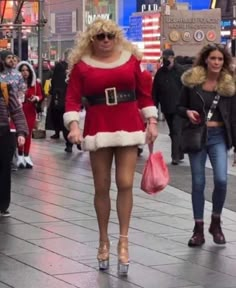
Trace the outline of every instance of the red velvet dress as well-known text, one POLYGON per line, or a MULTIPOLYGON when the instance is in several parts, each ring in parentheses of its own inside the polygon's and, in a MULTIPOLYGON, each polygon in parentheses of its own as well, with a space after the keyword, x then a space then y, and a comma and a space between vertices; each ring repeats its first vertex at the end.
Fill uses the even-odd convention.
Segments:
POLYGON ((140 108, 144 118, 157 117, 157 112, 152 100, 150 85, 146 82, 140 67, 140 62, 132 55, 128 51, 124 51, 121 55, 120 59, 114 62, 109 64, 96 61, 87 56, 82 58, 80 62, 75 65, 70 75, 70 79, 68 85, 66 99, 66 112, 64 115, 64 122, 67 127, 70 122, 75 120, 79 121, 78 113, 81 107, 81 100, 82 96, 87 96, 94 97, 97 95, 104 94, 105 89, 115 87, 117 91, 136 91, 137 101, 120 103, 114 106, 109 106, 105 104, 101 104, 88 107, 86 114, 83 141, 82 145, 85 150, 93 151, 105 147, 128 146, 143 144, 145 143, 145 130, 143 118, 139 111, 140 108))
POLYGON ((28 125, 29 133, 26 139, 24 147, 18 147, 19 151, 24 151, 24 154, 28 156, 29 152, 31 144, 32 132, 35 126, 36 116, 36 111, 34 103, 30 102, 29 100, 33 95, 38 96, 38 100, 42 100, 43 96, 42 93, 41 84, 36 81, 34 86, 29 87, 27 90, 25 94, 25 100, 23 104, 23 109, 26 119, 28 125))

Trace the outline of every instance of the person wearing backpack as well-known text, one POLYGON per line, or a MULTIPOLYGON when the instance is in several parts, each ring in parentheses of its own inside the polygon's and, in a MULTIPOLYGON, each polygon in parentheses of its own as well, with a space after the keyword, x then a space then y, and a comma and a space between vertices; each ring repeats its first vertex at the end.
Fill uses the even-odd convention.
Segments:
MULTIPOLYGON (((11 192, 11 162, 15 149, 15 142, 16 144, 15 134, 10 132, 9 115, 14 124, 16 129, 17 143, 20 146, 24 145, 26 137, 28 133, 28 129, 25 117, 21 105, 18 100, 16 95, 14 94, 11 86, 1 80, 0 81, 0 181, 1 185, 0 194, 0 216, 5 217, 9 217, 10 213, 8 210, 10 204, 11 192)), ((0 72, 4 70, 2 62, 0 62, 0 72)))
POLYGON ((32 132, 35 126, 36 117, 37 111, 37 105, 43 98, 43 94, 41 84, 37 81, 36 76, 34 69, 32 65, 26 61, 22 61, 18 63, 16 68, 21 74, 28 88, 25 94, 25 100, 23 103, 23 109, 27 122, 29 130, 29 135, 26 137, 25 146, 18 146, 17 168, 33 168, 33 163, 31 157, 29 156, 32 136, 32 132))

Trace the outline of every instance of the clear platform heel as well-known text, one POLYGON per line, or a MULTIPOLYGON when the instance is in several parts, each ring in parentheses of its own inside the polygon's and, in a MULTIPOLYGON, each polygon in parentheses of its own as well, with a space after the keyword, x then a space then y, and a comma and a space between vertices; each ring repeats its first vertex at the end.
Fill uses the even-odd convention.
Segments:
POLYGON ((129 265, 129 261, 128 244, 128 236, 122 235, 120 235, 120 239, 119 240, 117 249, 118 257, 118 274, 122 276, 126 276, 128 273, 129 265))
POLYGON ((109 255, 110 245, 109 241, 100 241, 98 251, 97 257, 99 268, 99 270, 107 270, 109 267, 109 255))

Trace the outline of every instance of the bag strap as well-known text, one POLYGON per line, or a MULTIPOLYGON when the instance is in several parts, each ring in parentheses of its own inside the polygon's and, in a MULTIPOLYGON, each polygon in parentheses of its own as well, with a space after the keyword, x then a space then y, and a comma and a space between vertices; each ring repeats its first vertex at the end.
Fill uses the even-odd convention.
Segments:
POLYGON ((214 111, 215 111, 220 99, 220 95, 218 94, 216 94, 214 98, 208 113, 207 115, 206 122, 210 121, 213 115, 214 111))
POLYGON ((8 83, 2 82, 0 84, 1 91, 6 104, 8 107, 9 100, 9 96, 7 84, 8 83))

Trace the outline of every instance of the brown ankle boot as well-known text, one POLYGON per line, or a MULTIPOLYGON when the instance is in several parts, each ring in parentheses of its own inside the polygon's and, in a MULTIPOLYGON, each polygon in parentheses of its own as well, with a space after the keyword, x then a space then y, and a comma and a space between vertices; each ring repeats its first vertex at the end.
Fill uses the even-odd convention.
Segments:
POLYGON ((221 220, 220 216, 218 216, 212 215, 211 219, 211 223, 209 229, 209 233, 212 234, 213 237, 213 241, 217 244, 225 244, 226 242, 225 237, 222 231, 221 224, 221 220))
POLYGON ((204 223, 203 221, 201 222, 195 222, 195 224, 193 232, 194 232, 191 238, 188 243, 188 246, 191 247, 195 247, 203 245, 205 243, 204 232, 204 223))

